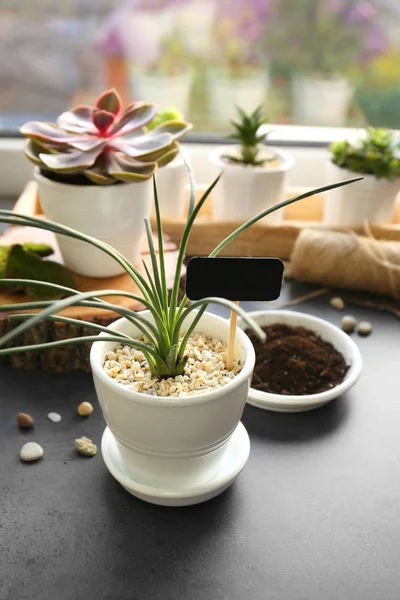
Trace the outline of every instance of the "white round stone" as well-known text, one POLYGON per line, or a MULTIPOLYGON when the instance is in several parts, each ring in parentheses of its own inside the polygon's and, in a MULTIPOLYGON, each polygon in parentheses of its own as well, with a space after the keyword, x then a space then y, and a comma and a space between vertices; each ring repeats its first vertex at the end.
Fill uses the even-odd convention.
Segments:
POLYGON ((47 416, 52 422, 57 423, 61 421, 61 415, 57 413, 53 412, 52 412, 47 415, 47 416))
POLYGON ((34 442, 30 442, 23 445, 20 451, 20 459, 26 462, 30 462, 38 460, 43 456, 43 448, 38 444, 34 442))

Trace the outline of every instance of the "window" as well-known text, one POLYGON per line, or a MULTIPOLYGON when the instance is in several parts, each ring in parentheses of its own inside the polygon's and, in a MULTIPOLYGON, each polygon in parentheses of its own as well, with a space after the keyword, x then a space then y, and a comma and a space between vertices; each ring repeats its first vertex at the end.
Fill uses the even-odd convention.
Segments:
POLYGON ((155 101, 160 106, 175 106, 194 122, 196 132, 224 133, 236 103, 249 110, 263 103, 271 121, 278 124, 357 127, 367 125, 400 128, 400 43, 396 36, 400 23, 400 8, 398 0, 65 0, 0 0, 0 126, 3 132, 11 132, 29 118, 51 120, 69 105, 92 102, 100 90, 112 86, 116 86, 125 100, 142 98, 155 101))

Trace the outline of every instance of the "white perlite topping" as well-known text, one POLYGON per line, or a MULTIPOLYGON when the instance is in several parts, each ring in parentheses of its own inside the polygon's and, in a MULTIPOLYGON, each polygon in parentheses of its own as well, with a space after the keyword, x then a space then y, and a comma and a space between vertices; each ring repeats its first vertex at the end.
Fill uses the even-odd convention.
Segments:
POLYGON ((128 388, 138 392, 165 397, 175 397, 201 394, 211 390, 229 384, 242 367, 236 355, 233 368, 230 372, 226 367, 227 355, 227 345, 216 338, 209 338, 202 334, 194 333, 188 340, 185 354, 187 359, 183 374, 178 376, 160 380, 152 377, 143 353, 131 347, 119 345, 112 351, 107 353, 103 368, 109 377, 128 388))

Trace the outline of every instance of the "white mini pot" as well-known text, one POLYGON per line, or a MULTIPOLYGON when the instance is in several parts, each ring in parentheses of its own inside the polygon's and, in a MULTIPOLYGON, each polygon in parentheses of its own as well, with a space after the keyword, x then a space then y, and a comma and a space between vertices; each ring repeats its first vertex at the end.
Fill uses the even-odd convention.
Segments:
MULTIPOLYGON (((187 202, 186 184, 189 180, 187 168, 181 155, 182 154, 187 162, 191 162, 191 156, 189 152, 181 147, 180 154, 171 162, 165 166, 158 169, 156 175, 158 194, 161 216, 166 219, 182 219, 185 215, 185 210, 187 202)), ((152 217, 155 218, 154 204, 152 217)))
POLYGON ((371 175, 360 174, 341 168, 329 161, 327 168, 327 183, 334 183, 361 175, 364 179, 349 185, 331 190, 325 195, 324 204, 324 223, 333 226, 361 226, 367 221, 372 224, 386 224, 392 222, 397 195, 400 189, 400 179, 389 181, 385 179, 378 179, 371 175))
MULTIPOLYGON (((236 146, 226 146, 215 149, 210 156, 210 160, 218 169, 224 171, 220 181, 213 191, 213 216, 216 221, 244 221, 279 202, 284 199, 287 172, 292 168, 294 161, 290 154, 274 148, 268 149, 281 159, 280 164, 275 167, 251 166, 246 166, 239 164, 230 163, 222 157, 229 153, 236 146)), ((283 218, 283 208, 262 219, 265 223, 278 224, 283 218)))
POLYGON ((178 75, 170 76, 157 73, 148 73, 137 69, 133 66, 130 71, 131 87, 135 98, 155 103, 160 110, 169 106, 173 106, 184 115, 188 115, 190 93, 192 81, 192 71, 188 70, 178 75))
POLYGON ((261 71, 242 77, 230 77, 225 71, 209 69, 207 80, 209 108, 211 116, 216 122, 225 123, 237 115, 235 106, 239 106, 247 112, 252 112, 259 106, 264 104, 268 93, 269 85, 269 76, 265 71, 261 71))
MULTIPOLYGON (((239 423, 246 401, 255 361, 254 349, 247 335, 238 329, 236 348, 243 365, 241 372, 226 386, 199 395, 174 398, 152 396, 130 390, 110 379, 102 369, 106 353, 115 347, 115 342, 101 341, 93 344, 90 355, 90 359, 96 391, 107 424, 115 439, 126 470, 135 481, 156 488, 187 487, 200 478, 203 482, 212 478, 218 470, 229 440, 239 423)), ((227 342, 229 330, 229 321, 205 312, 195 330, 227 342)), ((140 335, 139 330, 123 318, 110 325, 110 330, 122 331, 131 335, 140 335)), ((143 311, 142 315, 153 321, 149 311, 143 311)), ((191 319, 197 314, 193 311, 191 319)))
POLYGON ((340 77, 329 79, 325 79, 295 75, 292 80, 292 101, 294 122, 298 124, 321 126, 344 126, 346 122, 349 108, 353 93, 353 89, 347 81, 340 77))
MULTIPOLYGON (((135 183, 124 183, 106 186, 94 185, 81 186, 55 182, 40 174, 39 170, 35 168, 35 178, 38 184, 40 202, 46 216, 51 220, 72 228, 108 243, 135 264, 139 259, 142 236, 144 231, 144 219, 150 215, 153 193, 151 180, 135 183)), ((115 276, 124 272, 121 266, 104 252, 87 243, 78 241, 65 236, 56 236, 66 266, 72 271, 81 275, 100 278, 115 276)))
MULTIPOLYGON (((331 343, 337 351, 341 353, 349 367, 348 371, 343 381, 335 387, 329 390, 315 394, 305 395, 284 395, 265 392, 251 388, 249 392, 248 403, 263 409, 279 412, 301 412, 314 409, 324 405, 348 391, 358 380, 362 371, 362 358, 358 347, 348 334, 327 321, 310 315, 293 311, 279 310, 249 312, 249 314, 261 327, 278 323, 283 323, 295 327, 304 327, 314 332, 325 341, 331 343)), ((240 322, 240 326, 246 327, 240 322)))

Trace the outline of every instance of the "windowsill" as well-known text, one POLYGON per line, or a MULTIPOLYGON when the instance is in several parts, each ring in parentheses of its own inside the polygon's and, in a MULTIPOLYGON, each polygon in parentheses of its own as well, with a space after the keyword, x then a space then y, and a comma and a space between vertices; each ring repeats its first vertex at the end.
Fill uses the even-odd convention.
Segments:
MULTIPOLYGON (((272 130, 267 143, 278 146, 283 146, 295 157, 295 164, 289 175, 289 185, 300 186, 315 186, 322 185, 325 181, 325 166, 328 155, 327 147, 332 141, 354 137, 358 130, 349 128, 329 128, 286 125, 272 125, 267 127, 272 130)), ((32 165, 28 162, 23 153, 24 141, 21 137, 5 137, 0 139, 0 197, 18 197, 27 181, 32 178, 32 165)), ((189 135, 184 145, 192 155, 192 163, 197 181, 201 183, 209 183, 217 172, 208 160, 208 155, 215 146, 227 143, 223 136, 211 134, 194 134, 189 135)))

